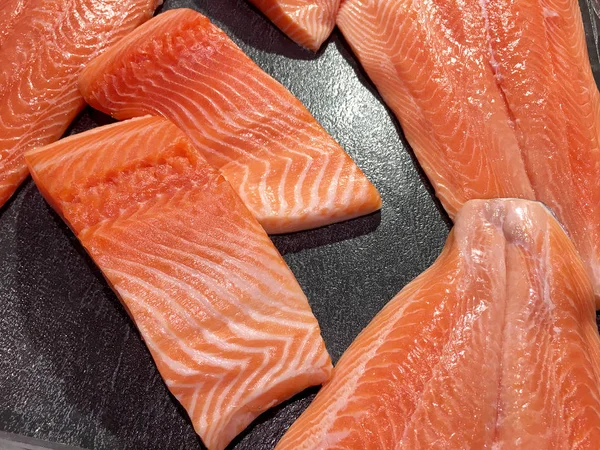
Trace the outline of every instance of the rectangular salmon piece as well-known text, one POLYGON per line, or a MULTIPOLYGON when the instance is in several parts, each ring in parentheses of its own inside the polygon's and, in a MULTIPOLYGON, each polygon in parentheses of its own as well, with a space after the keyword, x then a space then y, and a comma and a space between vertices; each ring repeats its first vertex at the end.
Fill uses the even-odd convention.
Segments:
POLYGON ((381 207, 381 199, 377 191, 354 162, 299 101, 283 86, 267 74, 242 52, 225 33, 198 12, 186 8, 163 12, 136 30, 86 67, 80 78, 80 88, 87 102, 93 107, 120 119, 150 114, 167 117, 185 133, 208 161, 220 171, 268 233, 286 233, 318 227, 372 213, 381 207))
POLYGON ((98 265, 134 321, 150 351, 167 386, 187 411, 195 429, 209 449, 222 449, 259 414, 308 387, 328 381, 332 367, 318 324, 298 283, 264 231, 220 174, 207 163, 181 131, 166 119, 148 116, 94 129, 27 153, 26 159, 35 182, 46 199, 71 227, 84 247, 98 265))

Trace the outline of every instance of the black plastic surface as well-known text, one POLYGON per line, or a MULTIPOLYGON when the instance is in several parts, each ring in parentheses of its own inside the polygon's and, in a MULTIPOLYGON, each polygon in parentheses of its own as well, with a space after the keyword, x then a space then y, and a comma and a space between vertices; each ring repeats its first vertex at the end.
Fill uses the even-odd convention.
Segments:
MULTIPOLYGON (((0 430, 91 449, 203 449, 182 408, 168 392, 134 326, 97 269, 65 225, 40 196, 34 184, 29 180, 0 213, 0 430)), ((206 15, 225 30, 260 66, 292 91, 357 162, 383 195, 382 213, 309 232, 273 238, 307 294, 334 362, 359 332, 392 296, 436 259, 451 226, 405 144, 397 122, 382 103, 337 30, 317 55, 296 46, 245 0, 167 0, 162 8, 192 7, 206 15)), ((264 414, 231 445, 233 449, 269 450, 312 399, 317 389, 312 389, 264 414)), ((78 132, 111 119, 86 109, 69 132, 78 132)))

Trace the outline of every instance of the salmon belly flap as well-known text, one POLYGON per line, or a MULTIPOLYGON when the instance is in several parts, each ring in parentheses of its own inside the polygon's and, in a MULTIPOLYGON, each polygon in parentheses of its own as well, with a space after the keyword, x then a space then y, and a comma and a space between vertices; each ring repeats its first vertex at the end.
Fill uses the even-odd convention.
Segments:
POLYGON ((23 155, 26 151, 58 140, 78 113, 83 109, 85 102, 79 91, 77 83, 79 74, 85 65, 126 34, 151 17, 160 0, 5 0, 0 5, 0 120, 0 207, 5 204, 28 174, 23 155))
POLYGON ((340 359, 331 380, 283 437, 276 449, 411 449, 597 449, 600 441, 600 343, 595 318, 593 289, 581 258, 555 218, 541 203, 522 200, 471 200, 461 209, 440 258, 426 271, 403 289, 365 328, 340 359))
POLYGON ((186 134, 210 164, 217 168, 268 233, 285 233, 313 228, 353 218, 376 211, 382 206, 378 192, 352 160, 292 94, 253 63, 224 33, 201 14, 186 8, 165 12, 152 19, 87 66, 80 78, 80 89, 89 105, 120 119, 150 114, 167 117, 186 134))
POLYGON ((341 0, 248 0, 253 4, 264 14, 282 31, 291 39, 298 44, 313 51, 317 51, 335 28, 335 21, 341 0))
POLYGON ((241 202, 227 181, 202 157, 179 129, 163 118, 147 116, 95 129, 27 153, 26 160, 35 181, 43 195, 69 225, 98 266, 130 314, 150 351, 168 388, 188 412, 195 430, 209 449, 222 449, 262 412, 310 386, 321 384, 329 379, 332 367, 318 324, 298 283, 262 228, 241 202))
POLYGON ((535 199, 543 202, 555 213, 580 252, 593 283, 599 308, 600 301, 600 96, 591 71, 579 6, 577 0, 430 0, 419 2, 404 0, 346 0, 340 8, 337 23, 386 102, 397 116, 409 142, 451 218, 467 200, 506 197, 535 199))

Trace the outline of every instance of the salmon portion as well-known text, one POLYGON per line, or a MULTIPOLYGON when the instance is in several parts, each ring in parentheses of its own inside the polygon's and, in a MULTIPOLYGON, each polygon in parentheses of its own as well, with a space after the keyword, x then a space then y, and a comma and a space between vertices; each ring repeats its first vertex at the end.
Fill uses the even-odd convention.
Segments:
POLYGON ((282 31, 291 39, 298 44, 316 52, 334 29, 336 16, 340 5, 340 0, 248 0, 259 9, 282 31))
POLYGON ((599 308, 600 300, 600 95, 593 77, 587 50, 580 9, 577 0, 488 0, 484 5, 489 24, 490 47, 495 65, 496 76, 514 120, 516 133, 523 151, 526 167, 537 198, 549 206, 557 215, 578 248, 592 278, 599 308))
POLYGON ((183 130, 208 161, 221 172, 268 233, 282 233, 303 230, 353 218, 376 211, 381 207, 381 199, 377 191, 352 160, 292 94, 258 67, 218 28, 202 15, 189 9, 170 10, 152 19, 88 65, 81 75, 80 88, 87 102, 95 108, 121 119, 149 114, 167 117, 183 130))
POLYGON ((574 245, 548 210, 540 203, 523 200, 471 200, 461 209, 440 258, 425 272, 403 289, 365 328, 340 359, 331 381, 320 391, 314 401, 283 437, 276 449, 471 449, 596 449, 600 440, 600 339, 596 325, 592 285, 574 245))
POLYGON ((385 101, 399 120, 407 139, 451 219, 467 200, 505 197, 534 199, 534 193, 526 173, 520 150, 502 94, 489 67, 489 51, 484 43, 486 23, 480 12, 468 4, 478 4, 478 0, 463 2, 440 0, 416 2, 409 0, 346 0, 341 6, 337 19, 338 25, 385 101))
POLYGON ((310 386, 321 384, 329 379, 332 367, 318 324, 298 283, 264 231, 220 174, 206 162, 180 130, 164 118, 145 117, 90 130, 28 153, 26 159, 34 179, 43 195, 71 227, 87 251, 98 265, 136 324, 168 388, 188 412, 195 429, 209 449, 221 450, 262 412, 310 386))
POLYGON ((77 87, 78 76, 85 65, 102 51, 152 16, 160 0, 6 0, 0 7, 0 122, 0 207, 5 203, 28 174, 23 155, 27 150, 53 142, 61 137, 71 122, 86 105, 77 87))

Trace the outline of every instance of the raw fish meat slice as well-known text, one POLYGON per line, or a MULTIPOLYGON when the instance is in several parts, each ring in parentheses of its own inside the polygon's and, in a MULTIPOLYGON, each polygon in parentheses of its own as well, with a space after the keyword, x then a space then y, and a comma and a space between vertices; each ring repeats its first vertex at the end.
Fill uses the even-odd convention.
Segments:
POLYGON ((23 155, 26 150, 57 141, 85 104, 77 85, 78 76, 84 65, 134 28, 151 17, 160 1, 156 0, 5 0, 0 6, 0 121, 0 207, 7 201, 28 174, 23 155))
POLYGON ((166 116, 182 129, 212 165, 218 168, 268 233, 284 233, 317 227, 367 214, 379 209, 382 202, 377 191, 351 159, 314 119, 303 105, 282 86, 259 68, 218 28, 205 17, 192 10, 180 9, 165 12, 152 19, 87 66, 80 78, 81 91, 90 105, 119 119, 149 114, 166 116))
POLYGON ((341 6, 337 19, 338 25, 385 101, 399 119, 406 137, 451 219, 467 200, 506 197, 534 199, 534 194, 527 176, 521 154, 500 89, 490 68, 488 46, 483 46, 485 23, 481 13, 475 14, 462 2, 431 0, 416 2, 409 0, 346 0, 341 6))
POLYGON ((336 16, 340 5, 340 0, 248 0, 259 9, 282 31, 291 39, 298 44, 316 52, 334 29, 336 16))
POLYGON ((523 153, 527 171, 537 198, 553 210, 573 240, 587 266, 593 282, 599 309, 600 302, 600 96, 591 71, 579 6, 576 0, 487 0, 484 4, 490 39, 490 48, 495 65, 496 77, 505 97, 523 153))
POLYGON ((328 381, 332 367, 317 322, 299 285, 266 234, 221 175, 206 162, 180 130, 163 118, 144 117, 100 128, 70 137, 27 154, 26 159, 36 183, 51 205, 62 215, 101 270, 135 322, 169 389, 187 410, 195 429, 209 449, 222 449, 260 413, 308 387, 328 381))
POLYGON ((584 266, 572 243, 549 211, 540 203, 523 200, 473 200, 466 203, 459 213, 442 254, 431 267, 401 291, 360 334, 340 359, 332 379, 317 395, 314 401, 283 437, 276 449, 470 449, 597 449, 600 441, 600 340, 595 321, 594 294, 584 266))
POLYGON ((11 33, 17 22, 20 15, 25 11, 27 6, 32 0, 0 0, 0 49, 4 41, 11 33))

